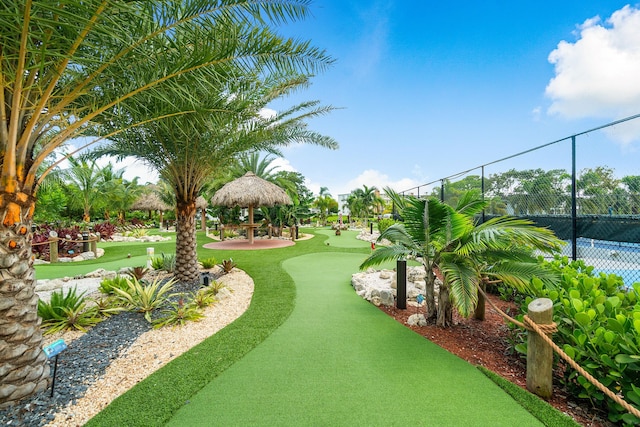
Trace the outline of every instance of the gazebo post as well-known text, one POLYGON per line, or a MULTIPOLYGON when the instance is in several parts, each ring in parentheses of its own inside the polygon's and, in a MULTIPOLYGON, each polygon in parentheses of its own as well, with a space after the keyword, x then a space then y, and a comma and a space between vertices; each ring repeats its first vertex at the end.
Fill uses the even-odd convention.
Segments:
POLYGON ((253 221, 254 214, 254 210, 253 205, 249 205, 248 209, 249 213, 249 222, 248 226, 247 231, 249 241, 249 245, 254 243, 254 232, 253 234, 254 226, 253 221))

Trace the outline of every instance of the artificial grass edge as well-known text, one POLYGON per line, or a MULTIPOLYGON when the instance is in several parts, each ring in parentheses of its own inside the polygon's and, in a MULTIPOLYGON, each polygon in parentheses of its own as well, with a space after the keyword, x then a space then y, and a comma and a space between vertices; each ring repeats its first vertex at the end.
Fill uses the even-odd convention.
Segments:
POLYGON ((477 368, 513 398, 521 406, 535 417, 547 427, 581 427, 578 423, 569 416, 561 412, 540 398, 505 379, 501 376, 482 366, 477 366, 477 368))
POLYGON ((84 425, 88 426, 160 426, 165 424, 179 408, 188 403, 188 399, 263 341, 289 317, 294 307, 296 294, 295 285, 291 277, 285 272, 281 264, 268 269, 263 266, 249 268, 247 272, 253 277, 255 286, 251 304, 244 314, 227 326, 147 377, 122 395, 117 398, 84 425))

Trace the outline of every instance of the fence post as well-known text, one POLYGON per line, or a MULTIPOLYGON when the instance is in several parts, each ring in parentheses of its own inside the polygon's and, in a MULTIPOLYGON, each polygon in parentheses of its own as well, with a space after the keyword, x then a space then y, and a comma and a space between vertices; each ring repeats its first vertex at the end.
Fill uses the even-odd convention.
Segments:
POLYGON ((399 309, 406 309, 407 296, 406 291, 406 260, 402 260, 398 259, 396 267, 396 289, 397 287, 396 307, 399 309))
MULTIPOLYGON (((549 398, 552 394, 552 380, 553 350, 535 331, 528 331, 527 366, 526 382, 528 390, 543 398, 549 398)), ((547 298, 539 298, 528 304, 528 316, 534 323, 542 325, 553 323, 553 302, 547 298)))
MULTIPOLYGON (((91 250, 97 258, 97 245, 98 237, 94 235, 94 237, 93 235, 90 240, 90 244, 91 250)), ((98 235, 99 237, 99 234, 98 235)))
POLYGON ((55 237, 51 237, 49 241, 50 257, 50 263, 54 263, 58 262, 58 239, 55 237))

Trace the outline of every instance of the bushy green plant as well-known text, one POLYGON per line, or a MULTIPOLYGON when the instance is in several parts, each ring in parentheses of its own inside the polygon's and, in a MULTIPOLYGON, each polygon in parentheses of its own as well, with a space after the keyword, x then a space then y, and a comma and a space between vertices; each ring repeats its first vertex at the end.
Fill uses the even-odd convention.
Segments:
POLYGON ((98 289, 104 294, 111 295, 115 294, 112 288, 127 289, 128 285, 127 278, 118 275, 113 278, 104 278, 101 282, 98 289))
POLYGON ((181 326, 190 321, 198 321, 204 316, 197 305, 192 303, 185 303, 184 299, 180 298, 177 303, 171 303, 169 308, 161 311, 162 317, 158 318, 154 323, 154 328, 160 328, 166 326, 181 326))
POLYGON ((161 257, 156 257, 152 258, 151 263, 151 265, 152 269, 157 270, 163 270, 164 264, 164 259, 161 255, 161 257))
POLYGON ((212 281, 209 286, 203 289, 207 289, 206 290, 214 295, 218 295, 217 294, 222 288, 226 287, 224 284, 217 281, 212 281))
POLYGON ((391 226, 395 224, 397 222, 396 221, 390 218, 384 218, 380 220, 379 220, 377 224, 378 231, 381 233, 391 226))
POLYGON ((175 282, 174 280, 170 280, 163 284, 161 279, 156 279, 151 283, 146 285, 135 279, 128 280, 128 288, 124 290, 117 288, 113 288, 117 296, 132 310, 143 313, 147 321, 151 322, 151 315, 152 311, 162 306, 170 295, 175 282))
POLYGON ((85 332, 87 328, 93 326, 103 320, 100 316, 98 310, 95 306, 87 307, 84 296, 84 292, 78 295, 76 286, 68 289, 65 295, 63 290, 51 292, 51 297, 49 302, 38 300, 38 314, 43 320, 42 325, 45 330, 44 334, 49 334, 68 329, 76 329, 85 332))
POLYGON ((193 295, 192 303, 196 306, 201 309, 210 306, 216 302, 215 293, 213 289, 209 287, 201 289, 193 295))
MULTIPOLYGON (((624 397, 626 401, 640 408, 640 283, 636 283, 630 288, 625 288, 622 278, 614 274, 594 273, 592 266, 586 266, 583 260, 570 262, 566 257, 556 257, 549 265, 561 273, 561 281, 556 288, 545 287, 537 278, 532 281, 537 295, 526 297, 523 306, 523 313, 534 298, 545 297, 554 301, 554 320, 558 326, 558 330, 553 339, 570 357, 613 392, 624 397)), ((639 419, 628 413, 619 405, 606 398, 604 394, 582 376, 567 366, 561 380, 568 390, 576 397, 587 399, 595 406, 608 411, 610 421, 630 424, 640 423, 639 419)), ((520 343, 519 350, 526 351, 526 346, 520 343)))
POLYGON ((217 260, 214 258, 216 257, 210 257, 205 259, 199 260, 199 261, 203 269, 210 269, 216 266, 217 264, 217 260))
POLYGON ((125 236, 129 237, 140 238, 145 236, 148 234, 148 230, 143 228, 137 228, 132 230, 125 233, 125 236))
POLYGON ((121 300, 113 295, 109 295, 109 296, 96 299, 92 301, 94 303, 99 315, 105 318, 123 311, 127 311, 123 305, 121 300))

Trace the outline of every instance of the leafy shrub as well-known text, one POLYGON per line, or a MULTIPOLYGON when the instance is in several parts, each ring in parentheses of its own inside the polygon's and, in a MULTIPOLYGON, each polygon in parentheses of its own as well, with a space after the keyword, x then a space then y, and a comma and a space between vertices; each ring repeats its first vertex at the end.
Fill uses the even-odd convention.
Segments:
POLYGON ((104 223, 95 224, 93 228, 95 233, 99 233, 102 240, 111 240, 116 231, 116 226, 108 222, 102 222, 104 223))
POLYGON ((122 276, 117 276, 113 278, 104 278, 101 282, 98 289, 101 292, 108 295, 115 295, 113 288, 126 289, 128 288, 128 283, 126 278, 122 276))
POLYGON ((216 302, 215 294, 217 293, 211 287, 207 287, 201 289, 193 296, 192 303, 201 309, 210 306, 216 302))
POLYGON ((158 318, 154 323, 154 328, 160 328, 166 326, 181 326, 190 321, 197 321, 204 317, 198 306, 192 303, 185 303, 183 298, 181 298, 175 303, 171 303, 170 308, 161 311, 162 317, 158 318))
MULTIPOLYGON (((570 357, 612 391, 640 409, 640 331, 640 283, 636 283, 629 289, 625 288, 622 280, 618 275, 601 273, 594 275, 592 266, 586 266, 583 260, 570 262, 566 257, 557 257, 548 265, 561 273, 561 281, 556 288, 547 288, 537 278, 532 281, 537 295, 525 298, 523 306, 524 313, 529 303, 536 297, 545 297, 554 301, 554 320, 558 326, 558 330, 553 339, 570 357)), ((640 422, 637 418, 628 413, 619 405, 607 399, 604 394, 570 367, 566 365, 561 381, 574 396, 588 400, 595 406, 608 411, 610 421, 632 424, 640 422)), ((519 344, 519 351, 526 351, 526 344, 519 344)))
POLYGON ((384 218, 380 220, 379 220, 377 224, 378 231, 381 233, 391 226, 395 224, 397 222, 390 218, 384 218))
POLYGON ((210 269, 216 266, 217 264, 217 260, 214 258, 216 257, 208 257, 210 258, 203 259, 199 261, 203 269, 210 269))
POLYGON ((58 253, 60 257, 73 257, 79 255, 82 251, 83 246, 82 239, 82 231, 79 226, 67 227, 55 227, 45 224, 38 227, 36 232, 34 232, 32 238, 32 252, 39 258, 45 260, 50 260, 50 252, 49 245, 43 242, 49 241, 50 231, 55 231, 59 237, 58 244, 58 253), (33 243, 37 243, 34 247, 33 243))
POLYGON ((111 315, 119 313, 127 310, 122 306, 122 301, 113 295, 108 295, 110 296, 100 298, 93 300, 94 303, 99 315, 105 318, 110 317, 111 315))
POLYGON ((52 292, 50 301, 46 302, 41 300, 38 301, 38 315, 43 319, 42 326, 46 329, 44 333, 49 334, 68 329, 77 329, 86 333, 87 328, 95 325, 103 320, 96 306, 88 307, 84 297, 84 292, 78 295, 76 286, 68 289, 66 295, 63 290, 52 292))
POLYGON ((124 290, 117 288, 113 288, 117 296, 132 310, 143 313, 147 321, 151 322, 151 312, 164 304, 169 296, 176 281, 170 280, 163 284, 161 280, 156 279, 151 283, 146 285, 135 279, 128 281, 128 287, 124 290))

